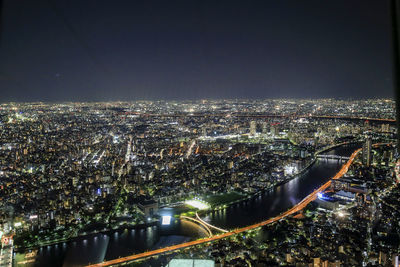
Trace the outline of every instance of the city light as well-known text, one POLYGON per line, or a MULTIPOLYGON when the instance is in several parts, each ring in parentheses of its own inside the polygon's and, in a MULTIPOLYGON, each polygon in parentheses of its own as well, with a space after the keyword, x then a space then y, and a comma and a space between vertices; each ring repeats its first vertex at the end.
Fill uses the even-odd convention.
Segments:
MULTIPOLYGON (((256 235, 262 226, 281 227, 283 219, 289 226, 282 231, 304 227, 308 232, 314 223, 325 226, 321 231, 313 232, 312 239, 329 239, 331 233, 342 237, 341 227, 348 227, 362 236, 364 229, 357 227, 359 221, 373 217, 394 218, 390 223, 397 230, 396 195, 390 195, 396 188, 395 182, 400 175, 400 162, 397 157, 393 139, 395 132, 394 123, 386 120, 384 124, 368 125, 364 119, 338 119, 329 115, 330 110, 337 109, 337 113, 347 117, 347 103, 327 101, 317 113, 312 112, 318 105, 310 101, 266 101, 261 106, 258 102, 216 104, 218 111, 210 113, 208 105, 192 103, 164 104, 109 104, 116 110, 84 104, 67 104, 61 107, 46 105, 41 108, 27 106, 24 113, 38 120, 37 125, 25 124, 13 117, 16 123, 3 130, 4 141, 0 147, 7 160, 0 171, 5 178, 0 190, 5 194, 3 211, 11 215, 0 226, 6 236, 15 236, 13 246, 23 251, 24 247, 44 247, 61 242, 69 242, 81 234, 88 235, 104 232, 123 242, 128 229, 140 224, 140 230, 129 232, 128 236, 145 239, 160 234, 151 230, 158 223, 165 231, 186 218, 195 231, 200 230, 198 239, 191 241, 183 240, 172 246, 153 248, 145 252, 108 261, 94 266, 105 266, 159 255, 191 247, 190 254, 197 258, 197 251, 210 246, 210 251, 220 250, 220 242, 210 242, 231 237, 251 253, 258 253, 256 247, 248 249, 241 239, 243 235, 248 240, 256 235), (364 162, 365 155, 370 156, 370 165, 377 171, 370 177, 366 176, 369 167, 364 162), (276 103, 281 106, 279 114, 266 115, 276 103), (12 207, 16 202, 22 205, 11 214, 6 207, 12 207), (376 188, 382 188, 374 198, 368 194, 376 188), (371 208, 374 204, 381 213, 372 214, 371 208), (194 114, 182 113, 192 105, 194 114), (130 126, 125 129, 116 129, 113 124, 130 126), (296 112, 299 103, 304 105, 299 116, 296 112), (137 112, 144 113, 134 118, 129 116, 137 112), (365 131, 370 131, 371 138, 365 138, 365 131), (40 204, 40 208, 30 205, 34 201, 40 204), (81 135, 82 126, 88 134, 81 135), (310 111, 310 117, 301 117, 310 111), (52 132, 52 138, 43 133, 52 132), (24 140, 22 146, 15 140, 24 140), (67 135, 62 132, 71 128, 67 135), (394 207, 386 206, 384 200, 394 207)), ((277 250, 269 240, 259 243, 268 254, 277 250)), ((282 254, 276 258, 283 263, 292 263, 296 255, 286 257, 282 254)), ((353 244, 341 239, 343 248, 353 253, 353 244)), ((323 249, 330 244, 315 242, 311 249, 323 249)), ((287 239, 300 245, 302 241, 289 233, 287 239)), ((361 110, 369 105, 354 104, 361 110)), ((371 241, 377 235, 371 232, 371 241)), ((370 113, 374 118, 381 115, 370 113)))
POLYGON ((171 216, 162 216, 162 225, 170 225, 171 220, 171 216))
POLYGON ((185 203, 186 204, 188 205, 196 208, 202 210, 208 209, 210 206, 205 202, 198 200, 194 199, 192 200, 186 200, 185 203))

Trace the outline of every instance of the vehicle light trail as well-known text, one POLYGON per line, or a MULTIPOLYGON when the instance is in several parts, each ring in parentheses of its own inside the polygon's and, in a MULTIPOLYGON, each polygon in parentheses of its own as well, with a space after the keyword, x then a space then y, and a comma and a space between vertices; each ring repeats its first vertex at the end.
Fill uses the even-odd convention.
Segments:
POLYGON ((188 159, 192 152, 193 147, 195 146, 196 142, 194 139, 191 143, 191 145, 190 145, 186 155, 186 159, 188 159))

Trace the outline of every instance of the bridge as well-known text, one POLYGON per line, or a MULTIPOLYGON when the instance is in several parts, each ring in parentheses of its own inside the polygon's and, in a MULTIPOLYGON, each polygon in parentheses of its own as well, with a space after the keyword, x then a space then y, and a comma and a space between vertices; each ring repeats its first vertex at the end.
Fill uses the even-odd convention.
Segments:
MULTIPOLYGON (((197 245, 211 242, 244 232, 250 230, 251 230, 276 222, 305 208, 309 203, 317 198, 317 194, 327 189, 331 184, 332 180, 341 178, 345 174, 357 155, 362 150, 357 148, 350 157, 348 161, 344 164, 338 173, 327 182, 307 196, 304 199, 288 210, 275 217, 269 219, 246 227, 240 228, 218 235, 214 235, 209 237, 179 244, 145 252, 128 256, 91 265, 88 265, 88 267, 97 267, 106 266, 117 265, 141 259, 148 257, 170 252, 181 249, 186 248, 197 245)), ((375 147, 382 144, 374 144, 375 147)))
POLYGON ((324 152, 328 151, 332 149, 340 146, 347 145, 357 144, 361 142, 360 140, 356 140, 348 142, 343 142, 334 144, 324 147, 319 150, 315 152, 315 155, 318 155, 323 153, 324 152))
POLYGON ((322 159, 328 159, 343 160, 348 160, 351 158, 349 157, 335 155, 321 154, 323 155, 319 154, 318 153, 317 158, 322 159))
POLYGON ((201 220, 196 219, 191 217, 181 215, 180 218, 183 219, 189 220, 194 222, 200 225, 201 226, 207 231, 209 238, 213 236, 213 235, 209 227, 201 220))
POLYGON ((201 219, 197 212, 196 211, 196 216, 197 220, 198 220, 203 223, 209 227, 218 231, 226 233, 229 232, 229 231, 215 226, 208 223, 201 219))
POLYGON ((201 218, 196 211, 196 218, 185 216, 181 215, 180 218, 183 219, 189 220, 198 224, 204 228, 207 232, 209 237, 212 237, 213 235, 211 229, 216 230, 216 231, 225 233, 229 232, 229 231, 215 226, 210 224, 202 219, 201 218))

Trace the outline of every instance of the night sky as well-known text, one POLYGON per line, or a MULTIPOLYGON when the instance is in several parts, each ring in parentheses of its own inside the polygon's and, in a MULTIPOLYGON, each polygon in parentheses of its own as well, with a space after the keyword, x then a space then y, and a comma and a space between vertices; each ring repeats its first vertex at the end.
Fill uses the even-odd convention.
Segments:
POLYGON ((250 99, 277 98, 322 98, 326 97, 347 98, 392 97, 392 76, 389 0, 331 0, 327 1, 315 0, 214 1, 198 0, 173 1, 61 0, 3 0, 0 40, 0 102, 15 101, 90 101, 160 99, 170 100, 239 98, 250 99))

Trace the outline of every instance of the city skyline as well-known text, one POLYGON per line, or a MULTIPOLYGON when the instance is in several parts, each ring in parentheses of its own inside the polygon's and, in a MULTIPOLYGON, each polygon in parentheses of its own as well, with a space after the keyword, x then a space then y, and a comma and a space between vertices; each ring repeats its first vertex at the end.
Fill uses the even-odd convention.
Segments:
POLYGON ((279 100, 250 100, 146 101, 87 103, 14 103, 0 104, 0 200, 0 235, 2 243, 0 266, 104 266, 135 263, 144 266, 166 266, 171 258, 204 259, 215 262, 216 266, 235 265, 246 266, 302 263, 315 266, 357 266, 398 260, 399 206, 400 163, 395 143, 397 135, 394 100, 279 100))
POLYGON ((133 1, 87 0, 0 0, 0 267, 137 266, 289 266, 328 267, 351 266, 400 266, 400 169, 398 88, 400 88, 399 24, 400 0, 281 0, 277 1, 259 0, 137 0, 133 1))

